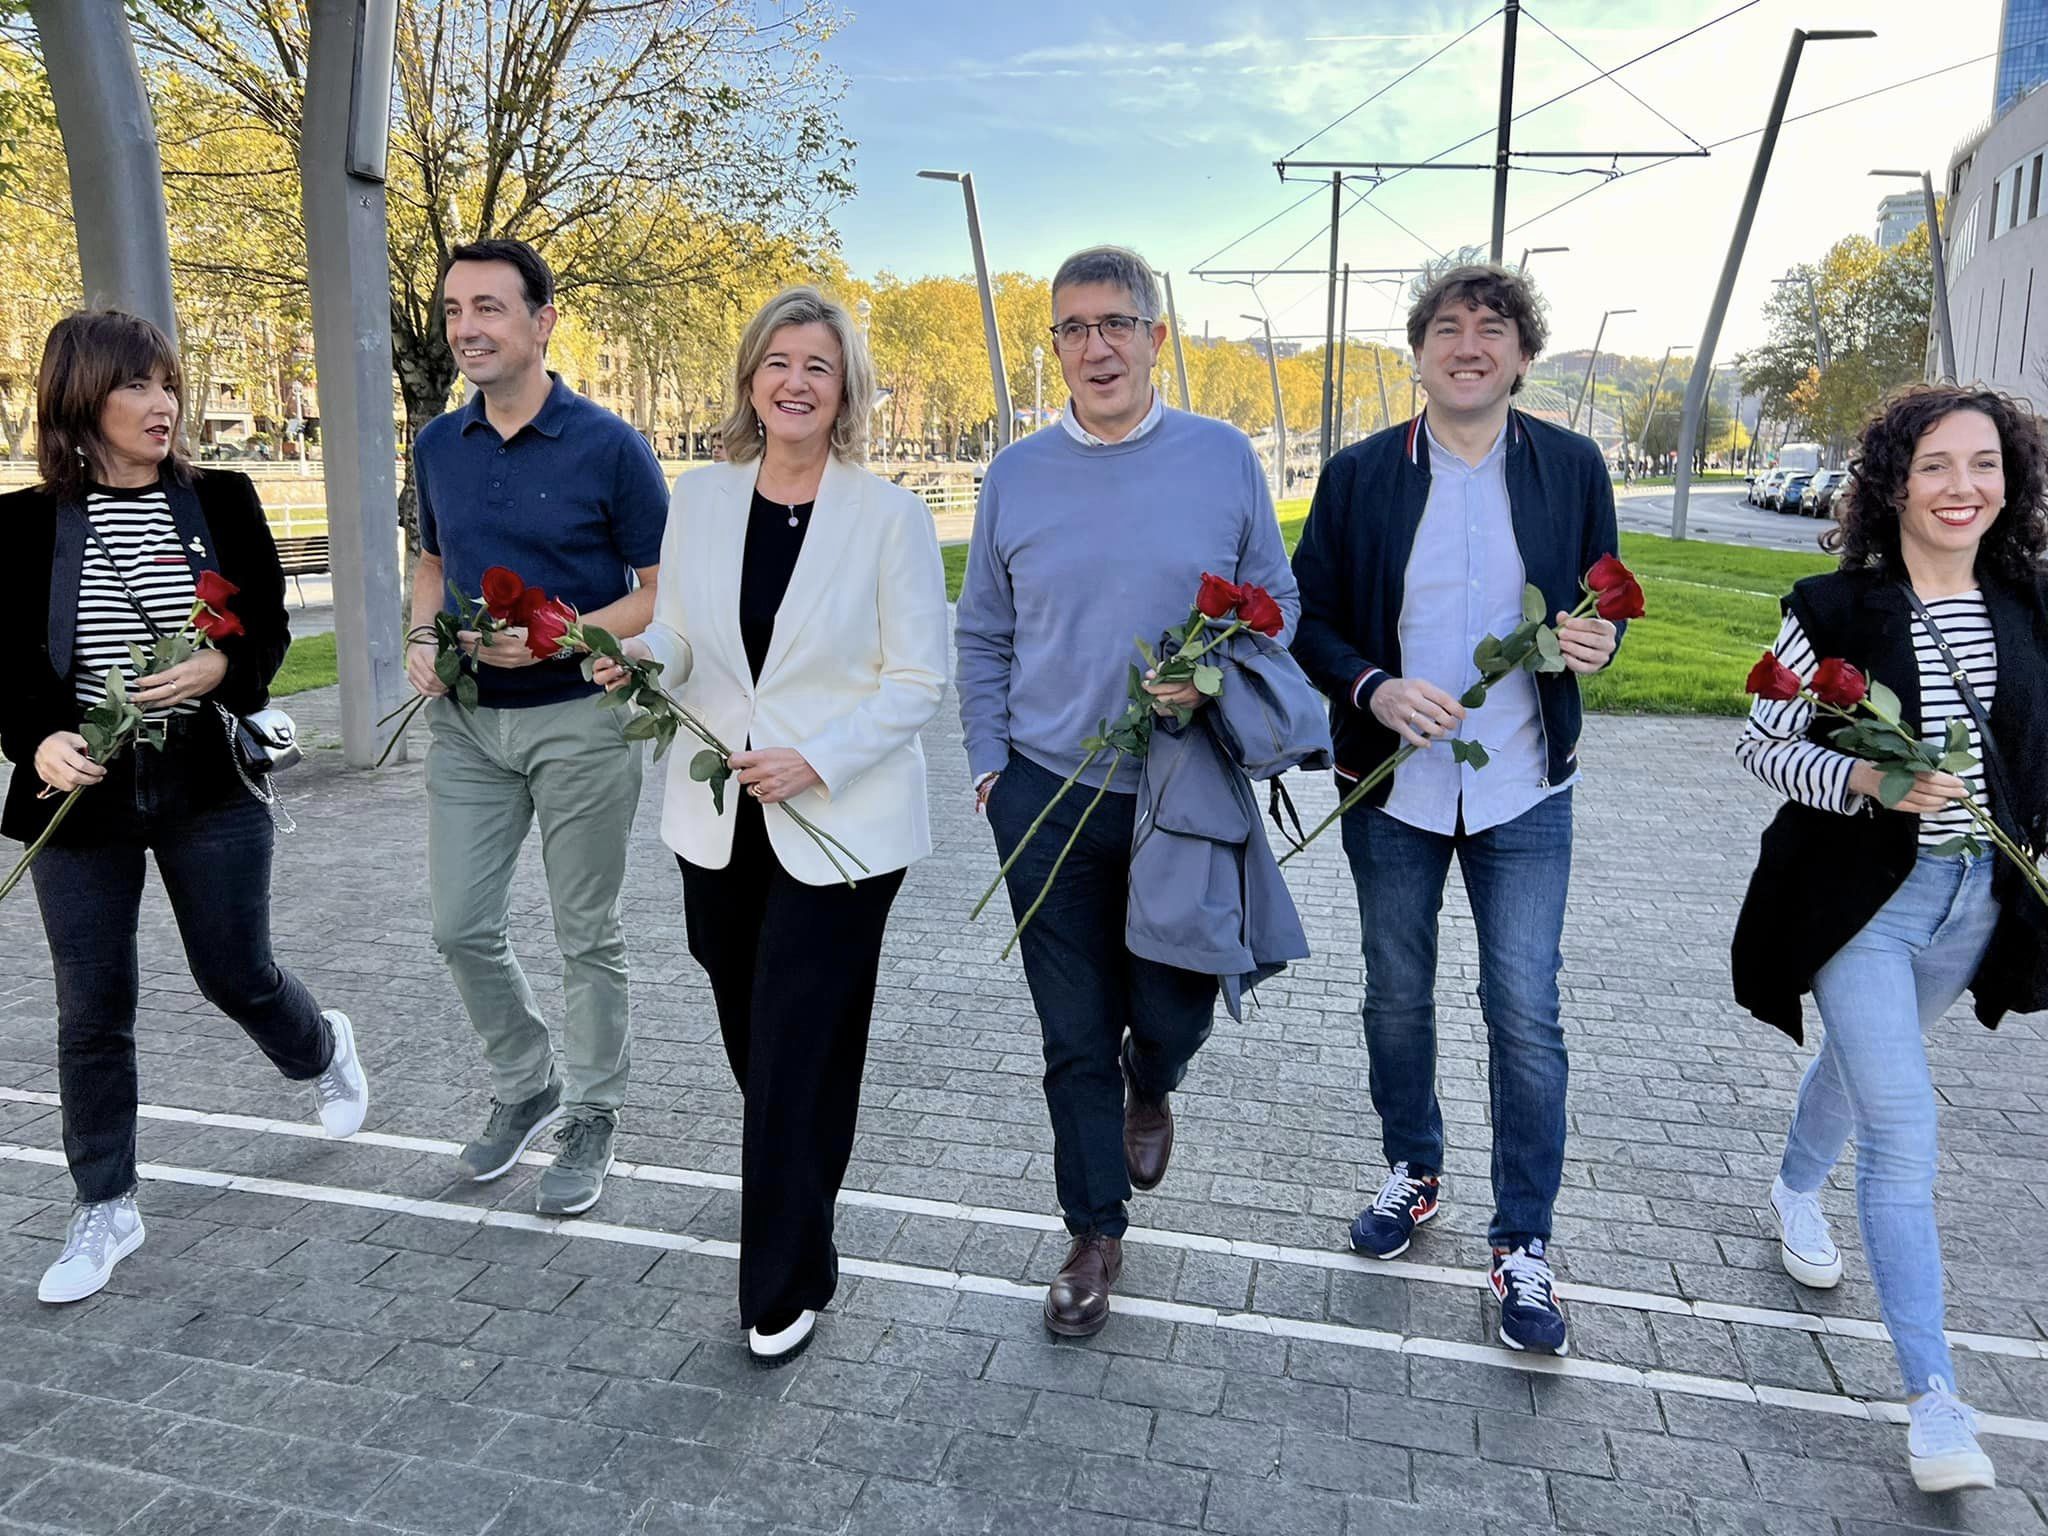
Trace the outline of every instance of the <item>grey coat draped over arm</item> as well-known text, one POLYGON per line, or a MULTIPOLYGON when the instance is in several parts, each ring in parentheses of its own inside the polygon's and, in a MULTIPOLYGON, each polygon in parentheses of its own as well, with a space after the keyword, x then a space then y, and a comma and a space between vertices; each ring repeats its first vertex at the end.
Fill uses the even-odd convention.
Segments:
POLYGON ((1210 656, 1224 671, 1223 689, 1182 729, 1163 724, 1153 733, 1138 787, 1126 930, 1129 951, 1160 963, 1218 976, 1232 1018, 1241 1018, 1241 993, 1309 954, 1305 933, 1264 831, 1251 779, 1270 779, 1292 768, 1327 769, 1333 760, 1324 702, 1283 646, 1246 631, 1210 656))

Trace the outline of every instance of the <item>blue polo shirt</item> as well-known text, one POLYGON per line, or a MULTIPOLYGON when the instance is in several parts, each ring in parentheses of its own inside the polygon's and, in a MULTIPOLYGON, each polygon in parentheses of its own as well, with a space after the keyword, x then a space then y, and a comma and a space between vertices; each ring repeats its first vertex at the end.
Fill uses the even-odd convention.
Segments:
MULTIPOLYGON (((658 564, 668 505, 668 486, 650 446, 624 419, 579 395, 553 374, 551 393, 535 418, 506 441, 488 421, 480 391, 461 410, 442 415, 420 429, 413 452, 422 548, 443 561, 447 579, 472 600, 480 594, 484 570, 501 565, 585 613, 604 607, 628 593, 630 570, 658 564)), ((519 669, 478 667, 479 703, 487 707, 527 707, 561 702, 596 692, 572 658, 519 669)))

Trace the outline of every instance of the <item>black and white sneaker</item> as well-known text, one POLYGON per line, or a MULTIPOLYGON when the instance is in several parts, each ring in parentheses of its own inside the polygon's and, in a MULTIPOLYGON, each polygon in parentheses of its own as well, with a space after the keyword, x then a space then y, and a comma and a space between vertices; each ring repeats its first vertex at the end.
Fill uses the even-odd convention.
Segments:
POLYGON ((1500 1305, 1499 1338, 1512 1349, 1563 1356, 1568 1354, 1567 1322, 1563 1308, 1555 1293, 1554 1275, 1547 1260, 1546 1243, 1541 1239, 1531 1239, 1526 1245, 1510 1250, 1494 1249, 1490 1285, 1500 1305))
POLYGON ((815 1310, 803 1310, 789 1323, 770 1329, 757 1326, 748 1330, 748 1354, 757 1365, 770 1366, 785 1364, 800 1355, 809 1344, 814 1334, 816 1318, 815 1310))

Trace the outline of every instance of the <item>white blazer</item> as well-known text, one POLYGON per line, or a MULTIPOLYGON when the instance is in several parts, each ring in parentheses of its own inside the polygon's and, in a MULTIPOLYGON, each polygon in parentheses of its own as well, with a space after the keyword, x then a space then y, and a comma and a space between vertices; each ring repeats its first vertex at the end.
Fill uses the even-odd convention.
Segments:
MULTIPOLYGON (((716 464, 684 474, 675 484, 664 537, 654 619, 642 637, 663 668, 663 684, 735 751, 782 746, 799 750, 824 782, 788 802, 858 856, 872 874, 900 869, 931 852, 925 761, 917 733, 939 710, 948 664, 948 621, 943 568, 930 512, 916 495, 833 457, 828 461, 758 682, 751 675, 739 624, 739 587, 757 464, 716 464)), ((662 822, 663 841, 700 868, 725 868, 731 860, 738 784, 728 783, 725 813, 716 813, 708 787, 689 776, 689 763, 702 745, 684 729, 669 752, 662 822)), ((827 885, 840 876, 804 830, 772 805, 764 808, 770 842, 785 871, 806 884, 827 885)))

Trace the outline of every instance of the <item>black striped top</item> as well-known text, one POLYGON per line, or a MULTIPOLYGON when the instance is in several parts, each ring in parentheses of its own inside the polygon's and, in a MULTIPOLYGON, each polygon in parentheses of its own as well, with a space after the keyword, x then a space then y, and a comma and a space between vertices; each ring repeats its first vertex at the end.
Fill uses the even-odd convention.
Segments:
MULTIPOLYGON (((78 702, 89 707, 103 698, 105 674, 117 665, 133 684, 135 669, 128 647, 132 640, 147 649, 154 639, 132 606, 99 543, 103 541, 129 586, 165 635, 183 628, 195 600, 194 582, 165 492, 159 487, 118 490, 89 489, 85 509, 100 540, 86 539, 80 578, 77 625, 72 660, 73 687, 78 702)), ((151 715, 195 712, 201 705, 195 699, 151 715)))
MULTIPOLYGON (((1738 759, 1771 788, 1801 803, 1846 814, 1863 809, 1864 797, 1848 792, 1848 777, 1856 759, 1805 738, 1814 710, 1805 700, 1775 701, 1756 698, 1736 748, 1738 759)), ((1922 739, 1938 746, 1945 738, 1951 721, 1962 721, 1979 762, 1961 775, 1974 798, 1988 807, 1990 798, 1982 767, 1980 733, 1934 640, 1916 614, 1912 622, 1921 694, 1922 739)), ((1996 644, 1989 615, 1980 590, 1925 603, 1987 712, 1993 704, 1997 680, 1996 644)), ((1807 683, 1819 664, 1795 617, 1788 614, 1773 649, 1780 662, 1807 683)), ((1920 818, 1919 841, 1923 847, 1937 846, 1974 828, 1974 820, 1959 803, 1920 818)))

